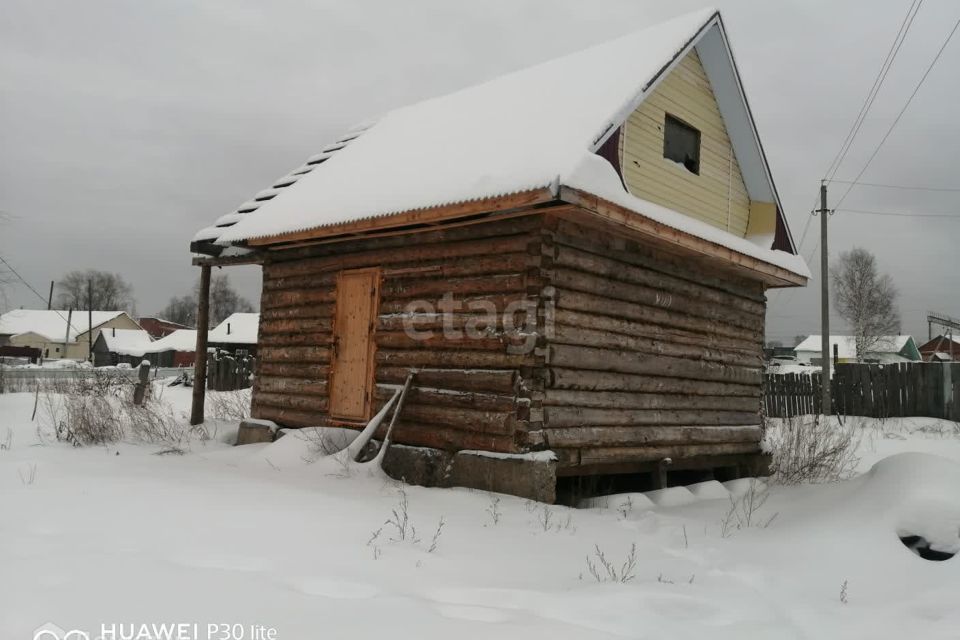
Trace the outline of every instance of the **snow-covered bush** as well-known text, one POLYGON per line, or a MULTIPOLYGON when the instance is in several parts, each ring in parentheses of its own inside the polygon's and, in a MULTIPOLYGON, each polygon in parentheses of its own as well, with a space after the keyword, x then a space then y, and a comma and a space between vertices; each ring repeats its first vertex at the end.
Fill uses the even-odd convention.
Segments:
POLYGON ((150 443, 161 443, 179 447, 188 437, 189 431, 183 416, 177 416, 172 407, 160 397, 148 393, 140 406, 132 402, 133 388, 128 380, 108 375, 93 375, 54 381, 43 389, 41 423, 52 430, 58 440, 78 446, 86 446, 114 442, 127 438, 150 443))
POLYGON ((793 484, 805 482, 830 482, 844 479, 852 475, 859 461, 857 450, 860 440, 860 433, 854 421, 849 421, 845 424, 816 415, 773 420, 768 421, 764 443, 765 447, 772 455, 772 475, 775 481, 784 484, 793 484))
POLYGON ((251 412, 251 389, 227 391, 209 391, 207 397, 214 419, 238 422, 249 417, 251 412))

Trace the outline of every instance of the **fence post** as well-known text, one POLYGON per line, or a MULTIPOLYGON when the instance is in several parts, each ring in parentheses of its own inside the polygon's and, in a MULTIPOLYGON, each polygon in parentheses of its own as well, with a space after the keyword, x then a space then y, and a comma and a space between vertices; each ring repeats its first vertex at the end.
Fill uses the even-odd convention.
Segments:
POLYGON ((149 380, 150 366, 148 361, 142 361, 138 369, 138 381, 135 387, 133 400, 135 405, 138 406, 142 405, 144 400, 149 380))

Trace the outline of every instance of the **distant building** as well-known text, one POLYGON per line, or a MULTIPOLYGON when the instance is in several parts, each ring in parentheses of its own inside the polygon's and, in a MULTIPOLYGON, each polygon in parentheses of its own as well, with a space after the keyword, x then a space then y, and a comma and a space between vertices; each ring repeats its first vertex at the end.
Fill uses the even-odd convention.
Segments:
POLYGON ((233 313, 208 333, 208 346, 231 352, 239 350, 245 350, 251 355, 256 355, 260 313, 233 313))
MULTIPOLYGON (((901 362, 915 362, 921 360, 920 353, 912 337, 904 335, 882 337, 873 350, 866 355, 863 361, 885 364, 901 362)), ((830 346, 829 353, 832 360, 835 346, 837 351, 837 358, 839 363, 857 363, 856 345, 854 336, 831 335, 830 340, 830 346)), ((821 364, 821 351, 822 337, 818 335, 811 335, 796 346, 797 360, 801 363, 817 365, 821 364)))
POLYGON ((141 327, 148 332, 152 339, 157 340, 166 336, 178 330, 185 329, 193 329, 193 327, 156 317, 142 317, 137 320, 141 327))
POLYGON ((191 367, 194 363, 197 331, 193 329, 179 329, 152 343, 148 351, 144 354, 144 358, 149 360, 154 366, 167 367, 191 367))
POLYGON ((98 367, 105 366, 114 366, 121 363, 135 365, 142 361, 145 353, 152 343, 151 337, 147 331, 142 329, 117 329, 112 327, 101 331, 93 344, 94 360, 94 365, 98 367))
POLYGON ((960 339, 950 336, 940 335, 917 347, 924 361, 960 361, 960 339))
POLYGON ((48 359, 67 359, 86 360, 90 355, 90 344, 96 340, 102 330, 109 328, 124 329, 141 329, 140 325, 124 311, 74 311, 72 317, 67 310, 40 310, 16 309, 0 315, 0 346, 25 347, 39 349, 42 357, 48 359), (70 320, 70 331, 66 331, 68 316, 70 320))

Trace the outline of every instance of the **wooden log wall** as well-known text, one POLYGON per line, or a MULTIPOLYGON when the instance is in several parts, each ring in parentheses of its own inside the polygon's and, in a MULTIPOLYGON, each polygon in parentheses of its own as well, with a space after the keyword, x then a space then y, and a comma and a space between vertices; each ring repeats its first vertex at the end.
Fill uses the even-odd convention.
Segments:
POLYGON ((524 379, 543 359, 542 350, 523 350, 522 345, 538 341, 538 331, 509 331, 501 312, 493 322, 467 304, 494 306, 500 312, 511 302, 536 301, 542 284, 538 279, 541 217, 534 215, 457 227, 278 251, 264 266, 259 343, 261 348, 253 394, 253 416, 292 426, 330 425, 327 413, 336 277, 339 270, 376 266, 382 268, 381 299, 375 332, 376 406, 380 406, 393 394, 390 385, 401 385, 412 367, 419 370, 393 438, 398 443, 447 449, 480 449, 509 453, 525 447, 530 429, 529 392, 538 383, 524 379), (437 308, 445 293, 464 305, 448 319, 462 337, 444 335, 443 318, 414 303, 425 299, 437 308), (404 328, 414 326, 417 338, 404 328))
POLYGON ((762 284, 723 274, 692 257, 682 257, 662 251, 647 242, 630 240, 565 216, 548 216, 543 233, 541 276, 550 283, 547 361, 544 392, 534 394, 531 412, 542 417, 544 443, 558 453, 562 467, 617 465, 633 462, 658 461, 665 457, 689 458, 751 454, 759 451, 765 295, 762 284))

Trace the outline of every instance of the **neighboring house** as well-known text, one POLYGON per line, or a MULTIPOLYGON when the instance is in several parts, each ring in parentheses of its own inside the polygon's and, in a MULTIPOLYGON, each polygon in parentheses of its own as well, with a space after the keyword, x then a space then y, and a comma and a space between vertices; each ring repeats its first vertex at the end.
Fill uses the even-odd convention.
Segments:
MULTIPOLYGON (((910 335, 884 336, 864 358, 865 362, 888 364, 902 362, 911 362, 920 361, 921 357, 915 342, 910 335)), ((830 356, 832 360, 835 346, 839 363, 857 363, 856 343, 854 336, 845 336, 831 335, 830 340, 830 356)), ((811 335, 796 346, 797 359, 802 363, 820 365, 822 360, 821 355, 822 340, 820 335, 811 335)))
POLYGON ((155 317, 140 317, 138 322, 143 329, 147 331, 155 341, 178 330, 185 329, 190 329, 194 328, 186 325, 155 317))
POLYGON ((94 365, 98 367, 105 366, 112 366, 122 363, 137 365, 144 359, 144 355, 150 348, 153 341, 147 331, 142 329, 122 329, 111 328, 100 331, 93 346, 94 358, 94 365))
POLYGON ((569 56, 395 111, 351 130, 245 204, 196 234, 191 246, 206 282, 214 265, 262 264, 263 276, 257 372, 252 401, 252 416, 288 426, 363 426, 414 370, 417 378, 396 425, 386 471, 415 483, 479 487, 551 501, 599 475, 661 485, 696 475, 726 477, 762 471, 760 403, 766 290, 805 285, 810 275, 791 238, 719 14, 699 11, 569 56))
POLYGON ((235 352, 239 350, 245 350, 251 355, 256 355, 260 313, 233 313, 214 328, 209 331, 208 338, 208 348, 216 348, 224 351, 235 352))
POLYGON ((167 367, 184 367, 193 366, 195 359, 195 352, 197 333, 196 329, 180 329, 169 334, 158 340, 154 341, 144 355, 154 366, 167 367))
POLYGON ((942 362, 949 361, 960 361, 960 341, 952 336, 940 335, 917 347, 924 361, 938 361, 942 362))
POLYGON ((67 358, 77 360, 88 360, 90 344, 95 341, 101 331, 108 328, 125 329, 140 329, 139 325, 124 311, 74 311, 72 317, 67 310, 38 310, 16 309, 0 315, 0 344, 39 349, 43 358, 50 359, 67 358), (70 321, 70 332, 66 331, 68 317, 70 321))

